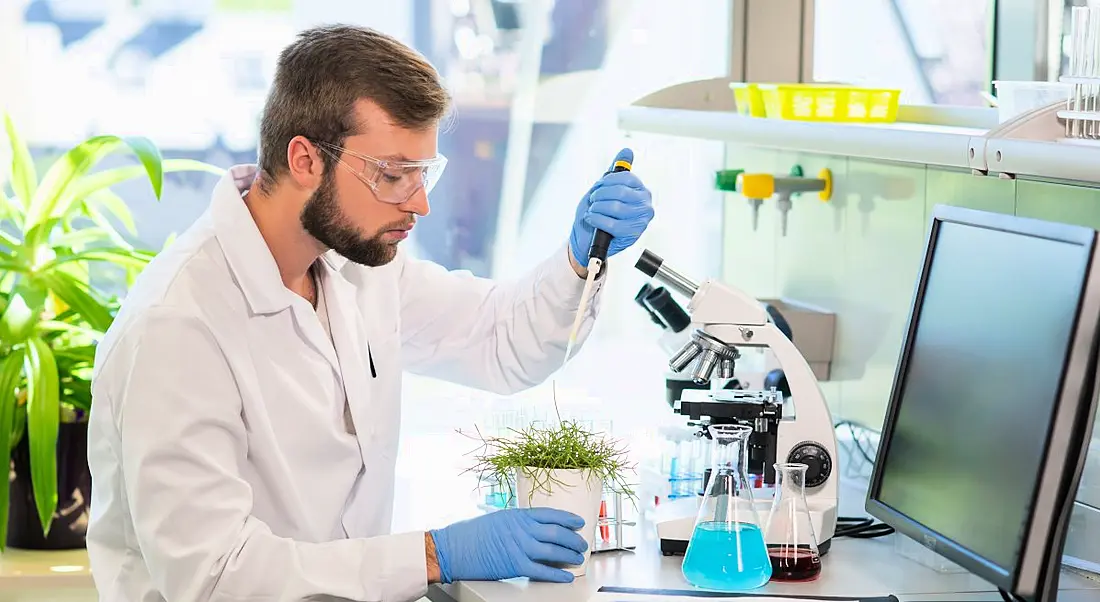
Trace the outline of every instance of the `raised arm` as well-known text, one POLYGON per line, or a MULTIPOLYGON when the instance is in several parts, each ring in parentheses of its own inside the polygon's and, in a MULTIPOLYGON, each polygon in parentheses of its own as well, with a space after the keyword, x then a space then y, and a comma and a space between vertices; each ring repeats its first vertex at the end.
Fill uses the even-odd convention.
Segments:
MULTIPOLYGON (((512 393, 540 383, 562 365, 569 334, 585 282, 571 268, 564 246, 520 280, 506 283, 476 277, 464 271, 449 271, 435 263, 406 258, 401 270, 400 283, 403 358, 407 370, 498 393, 512 393)), ((602 297, 596 290, 578 337, 578 348, 589 335, 602 297)))
MULTIPOLYGON (((542 382, 561 366, 584 286, 583 274, 588 264, 588 249, 596 227, 613 235, 609 257, 632 245, 644 231, 653 215, 650 193, 633 172, 606 173, 592 186, 579 203, 569 242, 520 280, 506 283, 475 277, 466 272, 451 272, 433 263, 402 257, 399 278, 404 364, 411 371, 499 393, 512 393, 542 382)), ((582 322, 574 354, 588 337, 601 304, 602 276, 582 322)), ((625 148, 614 160, 632 162, 633 154, 625 148)))
POLYGON ((198 601, 335 599, 393 601, 415 599, 426 590, 428 576, 424 533, 309 543, 274 535, 269 526, 252 515, 253 492, 239 471, 250 462, 241 400, 226 357, 209 331, 199 320, 166 309, 139 320, 112 352, 113 367, 98 385, 97 411, 103 412, 94 429, 117 429, 117 452, 136 539, 152 582, 164 599, 198 601))

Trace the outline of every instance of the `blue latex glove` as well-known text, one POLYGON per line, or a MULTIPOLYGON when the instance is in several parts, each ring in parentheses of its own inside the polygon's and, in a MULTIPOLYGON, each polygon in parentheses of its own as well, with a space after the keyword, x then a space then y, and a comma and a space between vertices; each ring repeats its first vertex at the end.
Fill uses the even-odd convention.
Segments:
MULTIPOLYGON (((582 198, 577 208, 570 239, 570 248, 574 257, 580 265, 587 267, 589 260, 588 255, 595 229, 602 229, 613 237, 608 252, 609 257, 629 247, 640 237, 654 216, 650 191, 633 172, 609 173, 599 179, 582 198)), ((620 160, 634 162, 632 149, 622 149, 611 165, 620 160)))
POLYGON ((584 526, 584 520, 575 514, 548 508, 500 510, 430 532, 435 544, 442 583, 449 583, 460 580, 475 581, 490 581, 518 577, 527 577, 533 580, 566 583, 573 581, 573 574, 542 563, 581 564, 587 544, 582 536, 575 531, 584 526))

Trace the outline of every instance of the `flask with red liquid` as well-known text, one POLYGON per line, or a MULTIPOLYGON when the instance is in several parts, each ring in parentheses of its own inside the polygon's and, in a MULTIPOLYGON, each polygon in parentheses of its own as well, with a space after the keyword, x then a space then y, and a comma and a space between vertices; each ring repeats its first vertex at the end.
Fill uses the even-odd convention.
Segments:
POLYGON ((776 463, 777 484, 770 513, 765 528, 765 540, 772 569, 771 580, 788 582, 809 581, 817 579, 821 571, 821 561, 818 546, 805 495, 804 485, 807 465, 798 463, 776 463))

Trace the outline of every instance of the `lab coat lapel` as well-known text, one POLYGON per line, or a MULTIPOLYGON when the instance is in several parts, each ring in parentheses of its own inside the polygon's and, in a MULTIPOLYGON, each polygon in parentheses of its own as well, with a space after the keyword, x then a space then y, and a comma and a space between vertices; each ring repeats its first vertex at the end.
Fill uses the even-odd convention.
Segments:
MULTIPOLYGON (((323 356, 337 375, 341 375, 342 373, 336 352, 324 330, 315 309, 304 299, 299 298, 294 300, 292 308, 295 320, 300 328, 307 343, 323 356)), ((327 308, 332 322, 331 307, 327 308)), ((330 326, 335 332, 336 326, 330 326)))
MULTIPOLYGON (((363 462, 359 475, 360 480, 365 472, 374 431, 370 418, 370 372, 369 359, 364 352, 366 340, 359 317, 356 289, 340 274, 329 266, 323 285, 329 314, 330 326, 349 411, 363 462)), ((347 501, 341 521, 345 534, 349 537, 361 531, 357 526, 361 521, 359 515, 365 508, 356 506, 358 486, 352 490, 347 501)))
POLYGON ((328 269, 327 277, 322 280, 326 298, 332 336, 338 366, 361 451, 368 448, 367 443, 374 430, 368 418, 372 369, 367 347, 365 333, 360 322, 355 288, 338 272, 328 269))

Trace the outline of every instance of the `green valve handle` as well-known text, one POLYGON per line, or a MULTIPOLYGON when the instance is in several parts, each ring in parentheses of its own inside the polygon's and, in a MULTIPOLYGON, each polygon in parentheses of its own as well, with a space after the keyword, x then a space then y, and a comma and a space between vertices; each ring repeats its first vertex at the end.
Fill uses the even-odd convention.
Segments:
POLYGON ((737 179, 745 171, 741 169, 718 170, 715 175, 715 188, 722 191, 733 192, 737 192, 737 179))

